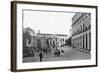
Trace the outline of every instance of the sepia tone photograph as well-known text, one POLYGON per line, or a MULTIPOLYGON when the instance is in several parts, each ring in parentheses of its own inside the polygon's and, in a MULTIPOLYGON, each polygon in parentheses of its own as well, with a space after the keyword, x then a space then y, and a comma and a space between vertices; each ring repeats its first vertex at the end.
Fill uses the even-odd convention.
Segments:
POLYGON ((28 9, 22 11, 23 15, 22 13, 23 17, 23 63, 34 62, 38 62, 55 61, 61 61, 76 60, 80 60, 91 59, 91 24, 91 13, 77 12, 61 11, 57 11, 39 10, 26 10, 28 9))

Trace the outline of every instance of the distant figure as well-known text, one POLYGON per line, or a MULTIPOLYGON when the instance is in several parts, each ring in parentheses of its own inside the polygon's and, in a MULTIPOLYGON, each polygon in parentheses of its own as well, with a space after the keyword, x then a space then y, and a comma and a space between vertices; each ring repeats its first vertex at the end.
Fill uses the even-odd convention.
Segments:
POLYGON ((58 56, 59 58, 60 54, 60 50, 56 49, 54 51, 54 56, 58 56))
POLYGON ((64 51, 65 50, 61 49, 61 55, 64 55, 64 51))
POLYGON ((43 54, 41 49, 39 56, 40 58, 40 62, 41 62, 43 58, 43 54))
POLYGON ((56 56, 60 56, 60 50, 58 50, 58 55, 56 56))

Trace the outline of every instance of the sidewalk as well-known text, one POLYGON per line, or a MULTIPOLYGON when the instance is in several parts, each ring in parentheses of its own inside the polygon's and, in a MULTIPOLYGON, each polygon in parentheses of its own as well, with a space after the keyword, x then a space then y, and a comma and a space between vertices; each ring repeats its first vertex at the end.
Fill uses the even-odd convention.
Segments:
POLYGON ((77 50, 81 52, 84 52, 90 54, 90 52, 85 50, 85 49, 74 47, 70 47, 73 49, 77 50))

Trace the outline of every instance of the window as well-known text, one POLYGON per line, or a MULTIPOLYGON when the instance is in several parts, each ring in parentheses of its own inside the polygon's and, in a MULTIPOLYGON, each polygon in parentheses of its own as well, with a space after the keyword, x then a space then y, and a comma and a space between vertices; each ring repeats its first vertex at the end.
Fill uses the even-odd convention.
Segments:
POLYGON ((64 38, 63 41, 64 43, 64 38))
POLYGON ((82 32, 82 26, 81 24, 81 29, 80 29, 82 32))
POLYGON ((89 30, 91 27, 91 25, 89 25, 89 30))

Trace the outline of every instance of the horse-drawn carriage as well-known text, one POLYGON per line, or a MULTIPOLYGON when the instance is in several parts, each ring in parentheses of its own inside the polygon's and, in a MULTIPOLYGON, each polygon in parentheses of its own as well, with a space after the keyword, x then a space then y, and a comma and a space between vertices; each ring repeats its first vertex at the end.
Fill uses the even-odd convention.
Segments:
POLYGON ((58 56, 64 55, 64 50, 62 49, 55 49, 54 52, 54 56, 60 57, 58 56))

